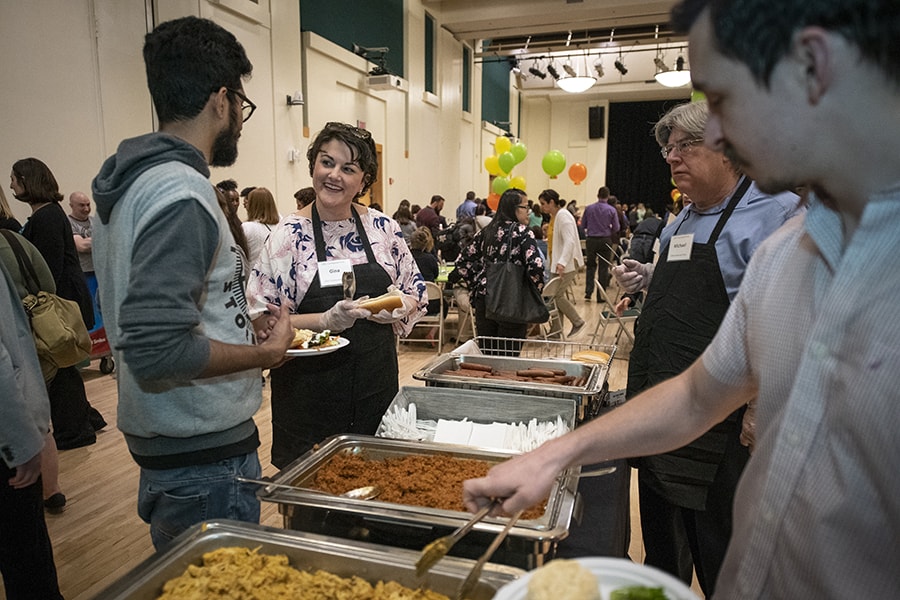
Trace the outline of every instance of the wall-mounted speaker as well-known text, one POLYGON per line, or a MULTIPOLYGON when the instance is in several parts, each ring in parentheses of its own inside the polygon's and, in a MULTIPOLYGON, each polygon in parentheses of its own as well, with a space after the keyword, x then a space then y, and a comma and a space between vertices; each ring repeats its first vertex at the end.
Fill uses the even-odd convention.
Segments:
POLYGON ((595 106, 593 107, 589 107, 589 139, 602 139, 605 135, 605 107, 601 106, 595 106))

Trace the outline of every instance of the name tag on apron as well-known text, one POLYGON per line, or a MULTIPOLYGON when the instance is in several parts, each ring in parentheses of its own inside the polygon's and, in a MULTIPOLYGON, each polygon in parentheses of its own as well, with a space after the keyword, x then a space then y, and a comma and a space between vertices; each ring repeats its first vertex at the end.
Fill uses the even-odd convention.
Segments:
POLYGON ((694 236, 692 233, 673 236, 670 242, 668 254, 668 262, 686 261, 690 260, 694 236))
POLYGON ((323 262, 318 262, 318 268, 319 282, 321 287, 333 287, 342 285, 342 276, 344 272, 352 271, 352 265, 350 259, 342 259, 323 262))

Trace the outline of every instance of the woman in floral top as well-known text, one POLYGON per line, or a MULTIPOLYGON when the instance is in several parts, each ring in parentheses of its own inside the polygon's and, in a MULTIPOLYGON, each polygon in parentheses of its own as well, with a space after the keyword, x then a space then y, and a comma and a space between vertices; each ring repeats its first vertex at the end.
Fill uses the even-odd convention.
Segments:
MULTIPOLYGON (((467 282, 471 303, 475 310, 475 324, 479 336, 522 339, 526 337, 529 325, 493 320, 486 317, 485 300, 487 283, 486 274, 487 264, 507 261, 507 255, 511 262, 525 266, 527 274, 538 291, 542 291, 544 282, 543 261, 532 232, 528 228, 529 217, 527 196, 523 190, 512 188, 505 191, 500 198, 497 211, 492 221, 475 235, 472 243, 463 249, 455 267, 459 275, 467 282)), ((497 348, 489 348, 482 344, 483 350, 496 353, 497 348)), ((511 353, 518 354, 518 348, 506 346, 511 353)))
POLYGON ((351 343, 335 351, 296 358, 271 371, 273 445, 271 463, 281 469, 327 437, 342 433, 375 434, 381 418, 399 390, 395 334, 405 335, 428 307, 424 282, 396 222, 380 212, 352 202, 367 191, 378 173, 375 145, 368 131, 340 123, 328 123, 311 145, 307 154, 316 197, 312 204, 283 219, 272 231, 251 273, 248 289, 251 316, 260 334, 265 335, 267 317, 263 314, 267 303, 289 307, 293 327, 339 332, 351 343), (403 307, 374 314, 358 306, 360 296, 376 297, 392 287, 402 292, 403 307), (344 299, 341 273, 353 271, 357 290, 352 299, 344 299))

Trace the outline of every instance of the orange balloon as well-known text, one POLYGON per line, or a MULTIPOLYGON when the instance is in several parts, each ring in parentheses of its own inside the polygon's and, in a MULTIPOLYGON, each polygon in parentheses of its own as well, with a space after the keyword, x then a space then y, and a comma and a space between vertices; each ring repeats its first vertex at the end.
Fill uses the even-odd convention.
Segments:
POLYGON ((570 167, 568 173, 570 178, 574 183, 575 185, 579 185, 585 179, 587 175, 587 169, 585 165, 581 163, 573 163, 570 167))
POLYGON ((488 195, 486 200, 488 207, 492 210, 496 211, 499 205, 500 195, 492 192, 488 195))
POLYGON ((671 190, 670 194, 673 201, 678 201, 682 194, 677 188, 672 190, 671 190))

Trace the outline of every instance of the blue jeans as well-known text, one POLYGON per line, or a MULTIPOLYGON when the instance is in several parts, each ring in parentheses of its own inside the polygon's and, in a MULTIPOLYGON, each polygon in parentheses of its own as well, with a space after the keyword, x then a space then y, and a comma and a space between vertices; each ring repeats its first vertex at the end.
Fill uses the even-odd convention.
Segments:
POLYGON ((156 550, 160 550, 181 533, 192 526, 205 520, 223 518, 258 523, 260 516, 260 503, 256 496, 257 487, 239 482, 233 478, 237 475, 257 479, 261 477, 261 468, 256 451, 214 463, 166 470, 141 469, 138 502, 138 513, 142 520, 149 524, 152 541, 156 550))

